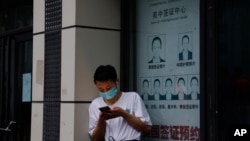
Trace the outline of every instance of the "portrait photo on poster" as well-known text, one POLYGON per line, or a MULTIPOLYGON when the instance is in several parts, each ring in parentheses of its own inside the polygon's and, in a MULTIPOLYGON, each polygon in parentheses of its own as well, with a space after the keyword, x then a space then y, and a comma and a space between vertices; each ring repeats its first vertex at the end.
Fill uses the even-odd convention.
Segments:
POLYGON ((192 32, 190 31, 191 32, 187 32, 179 33, 178 36, 178 48, 179 52, 178 57, 179 61, 188 60, 192 60, 193 58, 193 49, 192 42, 193 44, 192 39, 193 39, 192 36, 192 32))
POLYGON ((186 82, 187 78, 186 78, 187 76, 185 75, 181 75, 183 76, 179 76, 175 78, 176 88, 176 94, 178 95, 178 99, 181 100, 189 100, 192 98, 188 95, 187 90, 187 80, 186 82))
POLYGON ((166 35, 164 34, 159 34, 157 35, 152 35, 148 36, 148 62, 149 64, 154 63, 164 63, 166 61, 165 59, 166 55, 165 57, 166 41, 165 43, 166 39, 165 40, 166 35))
POLYGON ((162 93, 162 77, 154 77, 153 79, 152 88, 153 98, 148 97, 150 101, 151 100, 166 100, 166 96, 162 93))
POLYGON ((151 88, 151 79, 149 78, 141 78, 141 88, 140 95, 143 101, 144 100, 148 100, 148 96, 152 95, 151 88))
POLYGON ((163 88, 164 88, 163 93, 165 94, 166 98, 166 100, 178 100, 178 98, 177 94, 174 93, 174 89, 175 85, 173 81, 174 81, 174 77, 168 76, 166 77, 164 77, 164 83, 165 81, 163 88))
POLYGON ((189 95, 190 95, 192 100, 200 100, 200 90, 199 79, 199 75, 189 75, 188 77, 189 81, 188 79, 189 84, 188 86, 189 90, 187 91, 189 91, 189 95))

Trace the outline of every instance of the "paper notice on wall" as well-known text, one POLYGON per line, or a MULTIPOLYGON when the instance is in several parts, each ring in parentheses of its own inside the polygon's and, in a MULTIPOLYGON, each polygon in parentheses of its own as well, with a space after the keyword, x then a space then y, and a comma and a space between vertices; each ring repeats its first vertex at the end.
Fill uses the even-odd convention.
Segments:
POLYGON ((136 28, 137 76, 137 88, 151 116, 153 124, 153 131, 144 139, 149 141, 174 140, 200 140, 200 73, 199 75, 200 51, 200 28, 199 21, 200 11, 199 0, 138 0, 136 10, 136 28))
POLYGON ((23 79, 22 84, 23 82, 22 93, 22 102, 30 102, 31 100, 31 73, 24 73, 23 75, 23 79))

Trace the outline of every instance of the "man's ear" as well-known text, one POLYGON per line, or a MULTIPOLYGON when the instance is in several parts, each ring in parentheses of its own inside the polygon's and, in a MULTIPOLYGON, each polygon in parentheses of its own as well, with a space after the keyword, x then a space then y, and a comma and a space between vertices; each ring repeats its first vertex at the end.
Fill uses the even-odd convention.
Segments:
POLYGON ((117 78, 115 83, 116 83, 117 86, 119 83, 119 78, 117 78))

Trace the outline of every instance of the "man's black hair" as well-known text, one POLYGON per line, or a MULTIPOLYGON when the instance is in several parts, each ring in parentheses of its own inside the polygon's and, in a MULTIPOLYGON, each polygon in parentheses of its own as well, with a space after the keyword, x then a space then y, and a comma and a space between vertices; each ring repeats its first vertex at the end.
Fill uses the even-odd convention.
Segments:
POLYGON ((117 80, 117 75, 116 71, 114 67, 110 65, 103 65, 99 66, 96 70, 94 74, 94 83, 96 83, 96 81, 106 81, 110 80, 114 82, 118 81, 117 80))

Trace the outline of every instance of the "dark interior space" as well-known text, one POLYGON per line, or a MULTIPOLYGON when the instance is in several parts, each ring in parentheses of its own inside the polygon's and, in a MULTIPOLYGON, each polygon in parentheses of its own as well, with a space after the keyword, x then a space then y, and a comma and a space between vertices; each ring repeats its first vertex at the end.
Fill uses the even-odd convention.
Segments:
POLYGON ((237 126, 246 125, 250 125, 250 69, 250 34, 249 30, 250 20, 250 10, 247 1, 237 0, 224 0, 220 1, 217 1, 217 36, 216 40, 217 44, 216 51, 217 49, 217 65, 218 71, 217 75, 218 85, 217 99, 218 121, 218 141, 226 141, 230 140, 229 134, 232 127, 237 126))

